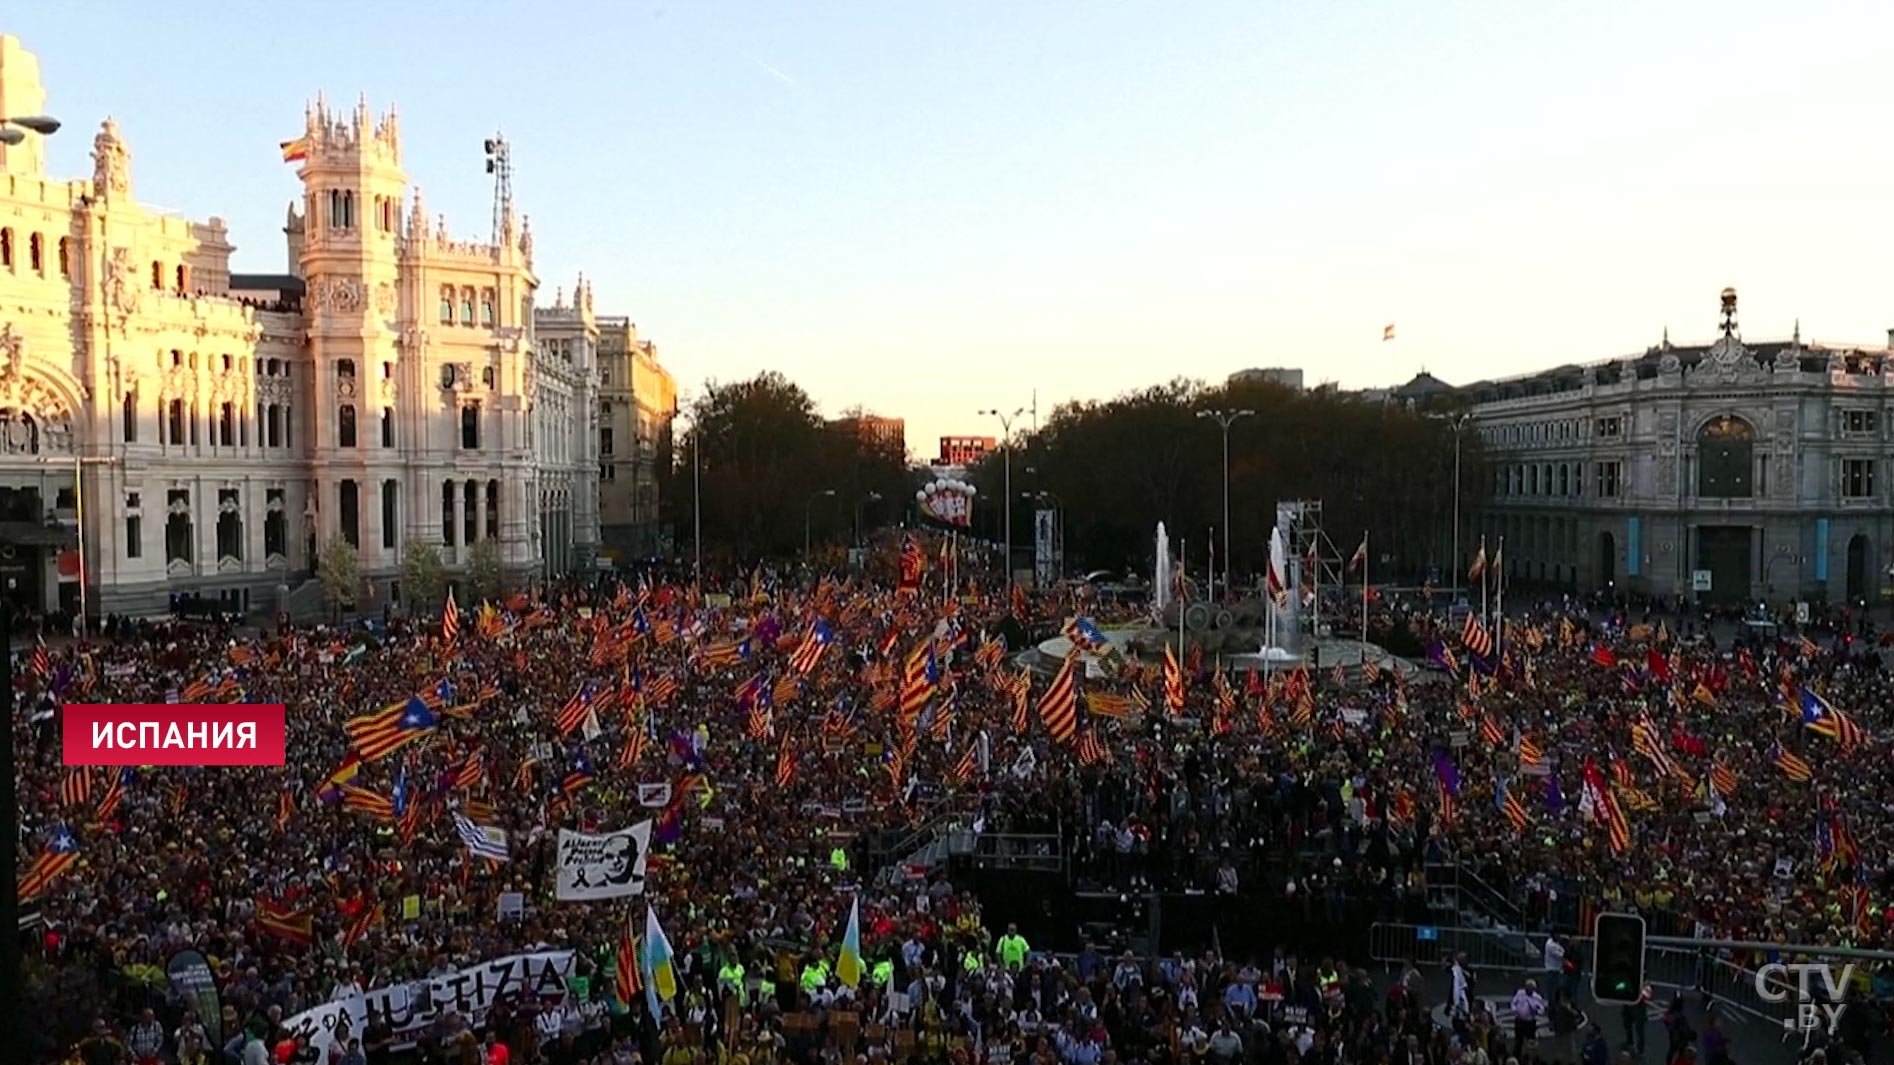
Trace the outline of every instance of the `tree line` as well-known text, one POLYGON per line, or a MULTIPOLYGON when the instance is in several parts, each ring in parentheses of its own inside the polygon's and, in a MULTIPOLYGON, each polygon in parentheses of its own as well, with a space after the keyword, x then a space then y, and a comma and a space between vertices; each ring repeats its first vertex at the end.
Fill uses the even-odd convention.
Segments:
MULTIPOLYGON (((1193 567, 1203 566, 1212 529, 1223 551, 1223 433, 1202 410, 1253 411, 1232 424, 1228 434, 1232 571, 1259 572, 1278 501, 1321 500, 1325 526, 1339 553, 1352 553, 1364 530, 1369 535, 1375 580, 1422 579, 1430 568, 1450 569, 1455 443, 1453 423, 1438 414, 1326 389, 1301 391, 1262 381, 1213 386, 1180 379, 1110 398, 1062 404, 1036 430, 1015 433, 1011 451, 1012 522, 1017 566, 1029 567, 1034 509, 1056 508, 1064 521, 1068 574, 1097 569, 1149 571, 1155 524, 1164 521, 1174 542, 1184 541, 1193 567)), ((913 492, 933 474, 910 466, 899 449, 830 428, 808 393, 779 373, 767 372, 745 381, 710 384, 687 409, 689 428, 679 432, 661 497, 681 555, 687 558, 699 499, 706 563, 799 558, 806 534, 815 548, 852 543, 862 531, 914 520, 913 492)), ((1005 456, 997 451, 968 473, 977 488, 973 533, 996 542, 1003 539, 1005 456)), ((1462 525, 1485 485, 1477 436, 1460 435, 1462 525)))
POLYGON ((797 559, 807 545, 818 552, 853 542, 873 529, 906 519, 916 483, 901 447, 831 427, 807 392, 776 371, 768 371, 742 382, 712 383, 686 408, 690 426, 676 435, 670 479, 659 487, 680 554, 688 557, 696 519, 701 518, 705 564, 749 564, 762 559, 797 559))
MULTIPOLYGON (((1055 508, 1065 522, 1067 573, 1098 569, 1150 572, 1155 524, 1164 521, 1174 546, 1182 539, 1192 568, 1204 566, 1213 531, 1219 556, 1224 551, 1224 435, 1218 421, 1199 412, 1248 410, 1228 430, 1229 537, 1232 574, 1261 572, 1278 501, 1315 500, 1323 503, 1323 527, 1339 555, 1352 554, 1365 531, 1370 540, 1371 576, 1378 581, 1423 580, 1432 566, 1444 574, 1451 566, 1455 447, 1455 425, 1442 414, 1327 389, 1304 391, 1262 381, 1212 386, 1180 378, 1104 400, 1066 403, 1035 431, 1015 437, 1011 463, 1016 566, 1029 566, 1033 509, 1055 508)), ((1462 528, 1486 483, 1476 435, 1460 433, 1462 528)), ((971 477, 983 500, 1001 499, 1006 455, 995 452, 971 477)), ((1000 506, 989 506, 983 527, 989 537, 1001 535, 1000 506)))

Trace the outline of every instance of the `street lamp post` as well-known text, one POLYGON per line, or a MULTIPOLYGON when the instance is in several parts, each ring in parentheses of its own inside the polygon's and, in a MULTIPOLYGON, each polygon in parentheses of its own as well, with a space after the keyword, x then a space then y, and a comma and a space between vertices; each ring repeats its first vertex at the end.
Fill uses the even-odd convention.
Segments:
MULTIPOLYGON (((0 884, 17 882, 19 826, 18 790, 12 783, 17 778, 13 724, 17 698, 13 684, 12 610, 7 596, 0 592, 0 688, 4 688, 6 703, 5 728, 0 728, 0 781, 8 782, 0 791, 0 852, 0 884)), ((22 1002, 21 956, 18 933, 19 906, 16 892, 0 890, 0 1003, 15 1004, 22 1002)), ((0 144, 15 145, 21 143, 28 132, 44 136, 54 134, 60 127, 60 121, 43 115, 0 118, 0 144)), ((0 1010, 0 1046, 22 1046, 22 1009, 9 1007, 0 1010)))
POLYGON ((29 131, 43 136, 54 134, 62 125, 57 119, 43 115, 29 115, 31 116, 9 117, 0 116, 0 144, 15 145, 22 143, 29 131))
POLYGON ((872 491, 856 502, 854 509, 854 540, 857 547, 863 544, 861 511, 866 504, 881 501, 883 497, 877 492, 872 491))
POLYGON ((78 593, 79 608, 78 637, 83 642, 88 636, 88 580, 86 560, 86 534, 85 494, 83 483, 83 468, 87 465, 109 465, 118 463, 117 457, 86 457, 74 455, 74 480, 75 514, 77 531, 78 593))
POLYGON ((1010 487, 1010 457, 1011 449, 1010 434, 1013 421, 1028 411, 1024 406, 1008 414, 997 409, 988 409, 977 412, 983 416, 997 417, 1002 427, 1003 477, 1003 488, 1004 556, 1003 567, 1006 585, 1009 591, 1013 584, 1012 557, 1012 530, 1010 511, 1012 495, 1010 487))
MULTIPOLYGON (((1219 409, 1197 411, 1196 417, 1214 419, 1220 427, 1222 438, 1223 482, 1224 594, 1228 596, 1230 585, 1230 524, 1229 433, 1232 424, 1241 418, 1253 416, 1255 411, 1247 409, 1227 411, 1219 409)), ((1214 586, 1211 591, 1211 600, 1215 599, 1214 586)), ((1213 571, 1210 578, 1214 585, 1215 575, 1213 571)))
POLYGON ((811 547, 811 516, 813 503, 816 499, 835 496, 837 492, 833 489, 825 489, 813 493, 805 503, 805 532, 804 557, 805 563, 810 555, 811 547))
POLYGON ((1448 419, 1454 435, 1454 462, 1452 518, 1452 553, 1450 564, 1453 574, 1452 588, 1454 602, 1458 600, 1460 572, 1461 497, 1461 446, 1462 434, 1471 416, 1465 413, 1459 413, 1448 419))

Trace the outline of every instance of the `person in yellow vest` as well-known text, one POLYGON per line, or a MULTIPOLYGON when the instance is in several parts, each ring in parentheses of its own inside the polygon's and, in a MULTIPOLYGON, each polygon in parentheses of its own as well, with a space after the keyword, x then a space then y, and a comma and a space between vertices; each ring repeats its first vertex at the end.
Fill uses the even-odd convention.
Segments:
POLYGON ((998 943, 998 949, 1002 964, 1006 969, 1016 972, 1021 971, 1025 968, 1029 947, 1026 940, 1018 934, 1017 925, 1009 923, 1006 935, 1002 936, 998 943))
POLYGON ((740 1006, 748 1006, 745 968, 738 959, 733 956, 718 969, 717 982, 719 998, 732 994, 736 995, 740 1006))
POLYGON ((839 845, 832 849, 830 856, 830 861, 833 868, 838 872, 846 873, 849 868, 849 861, 846 848, 839 845))

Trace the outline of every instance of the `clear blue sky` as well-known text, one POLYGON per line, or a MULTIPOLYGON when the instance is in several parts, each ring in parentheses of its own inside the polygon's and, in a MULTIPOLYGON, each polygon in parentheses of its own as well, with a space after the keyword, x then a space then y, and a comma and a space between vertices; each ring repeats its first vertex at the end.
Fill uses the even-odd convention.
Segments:
POLYGON ((517 197, 533 220, 546 297, 584 270, 603 310, 631 314, 688 390, 774 367, 804 384, 830 412, 855 404, 908 418, 910 447, 927 455, 940 433, 984 431, 975 409, 1101 396, 1176 374, 1215 379, 1245 366, 1288 365, 1356 387, 1427 369, 1452 382, 1640 351, 1668 326, 1677 342, 1708 338, 1723 285, 1737 285, 1750 337, 1786 336, 1799 317, 1805 338, 1879 343, 1894 320, 1888 69, 1894 6, 1884 3, 1251 2, 563 3, 334 1, 324 4, 15 4, 0 23, 40 56, 51 109, 69 125, 50 148, 57 173, 87 174, 90 134, 108 112, 124 127, 140 199, 191 215, 228 218, 243 269, 280 269, 282 214, 297 185, 275 144, 297 133, 309 96, 400 106, 408 173, 460 235, 485 236, 491 199, 479 141, 498 128, 514 143, 517 197))

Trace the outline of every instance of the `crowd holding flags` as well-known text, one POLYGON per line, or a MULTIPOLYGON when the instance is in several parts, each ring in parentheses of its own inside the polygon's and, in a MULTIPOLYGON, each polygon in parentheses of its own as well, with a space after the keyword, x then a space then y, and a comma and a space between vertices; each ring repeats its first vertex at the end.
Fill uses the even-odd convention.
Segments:
MULTIPOLYGON (((569 800, 592 784, 601 724, 623 748, 617 768, 637 769, 651 746, 677 776, 655 836, 678 840, 691 802, 708 803, 710 765, 695 727, 658 713, 685 676, 689 704, 708 691, 721 704, 733 689, 767 725, 743 754, 754 770, 768 774, 773 752, 775 791, 808 791, 824 762, 848 746, 828 740, 864 732, 892 740, 873 753, 888 779, 861 765, 876 793, 901 795, 917 780, 963 787, 978 777, 987 761, 987 736, 1004 743, 1005 709, 1033 759, 1070 758, 1092 766, 1143 757, 1133 718, 1150 711, 1151 670, 1131 661, 1128 672, 1080 682, 1077 654, 1064 658, 1050 678, 1006 665, 1004 648, 988 633, 970 655, 969 630, 925 604, 871 592, 855 597, 831 585, 827 593, 798 603, 792 590, 777 593, 790 606, 752 609, 730 620, 707 608, 675 609, 618 602, 619 618, 565 616, 559 623, 585 635, 559 683, 576 685, 582 714, 547 713, 566 689, 532 705, 529 729, 558 725, 554 741, 530 755, 490 733, 468 743, 485 721, 448 713, 454 682, 468 689, 472 671, 430 659, 404 682, 428 693, 345 722, 351 751, 316 790, 317 798, 412 833, 420 818, 436 814, 471 861, 507 861, 508 836, 494 821, 492 804, 501 799, 569 800), (673 663, 646 658, 650 632, 668 626, 681 644, 673 663), (360 782, 365 765, 371 781, 395 777, 392 796, 360 782), (611 677, 585 676, 586 662, 611 677), (1050 735, 1052 749, 1030 741, 1050 735)), ((1440 824, 1493 822, 1495 812, 1519 834, 1564 808, 1557 761, 1562 757, 1571 786, 1571 735, 1512 710, 1512 701, 1530 689, 1531 657, 1551 642, 1550 625, 1515 628, 1470 617, 1460 636, 1475 667, 1466 674, 1465 718, 1499 758, 1490 765, 1463 751, 1433 751, 1431 790, 1424 748, 1395 785, 1372 800, 1404 820, 1435 791, 1440 824), (1518 762, 1516 773, 1503 754, 1509 745, 1518 762), (1546 748, 1525 733, 1535 727, 1546 748)), ((1727 682, 1673 654, 1652 654, 1600 634, 1595 644, 1577 641, 1560 626, 1565 667, 1590 660, 1613 677, 1637 673, 1652 709, 1613 718, 1604 745, 1640 757, 1585 760, 1582 803, 1614 854, 1648 842, 1651 827, 1633 823, 1647 810, 1665 810, 1699 773, 1719 797, 1736 791, 1731 744, 1690 723, 1719 746, 1713 756, 1679 728, 1687 706, 1667 718, 1663 695, 1688 691, 1693 706, 1713 706, 1727 682), (1646 790, 1635 778, 1654 769, 1659 779, 1646 790)), ((1304 668, 1249 677, 1241 695, 1217 663, 1196 693, 1185 689, 1186 668, 1167 641, 1163 659, 1164 707, 1176 714, 1214 692, 1215 721, 1206 733, 1265 750, 1290 750, 1358 730, 1388 729, 1407 708, 1401 668, 1363 670, 1360 688, 1338 675, 1331 695, 1325 673, 1304 668), (1241 711, 1247 701, 1256 710, 1254 733, 1241 711), (1365 721, 1341 716, 1364 705, 1365 721)), ((1857 723, 1830 700, 1846 702, 1847 691, 1803 673, 1780 699, 1792 717, 1774 746, 1774 762, 1793 779, 1810 780, 1818 775, 1789 745, 1809 751, 1822 738, 1848 750, 1871 744, 1872 713, 1857 723)), ((674 1000, 678 981, 669 943, 650 909, 642 939, 627 924, 613 968, 621 998, 644 992, 654 1004, 674 1000)), ((1839 868, 1861 849, 1840 820, 1826 822, 1826 852, 1839 868)), ((63 805, 79 808, 91 800, 92 773, 51 778, 63 805)), ((1106 641, 1090 619, 1074 616, 1063 626, 1076 652, 1098 651, 1106 641)), ((281 911, 257 911, 278 938, 293 938, 301 926, 299 902, 281 911)), ((852 904, 838 974, 849 964, 862 968, 858 901, 852 904)), ((525 638, 532 625, 473 626, 467 645, 525 638)), ((352 942, 366 932, 322 915, 322 926, 352 942)), ((1015 587, 985 601, 989 619, 1022 592, 1015 587)), ((1367 581, 1366 534, 1347 564, 1367 581)), ((467 648, 442 649, 423 631, 415 640, 430 653, 460 654, 467 648)), ((1734 751, 1736 767, 1768 766, 1751 751, 1734 751)), ((279 794, 279 811, 294 812, 294 795, 286 788, 279 794)), ((607 775, 589 796, 622 789, 607 775)), ((719 742, 744 743, 735 729, 718 733, 719 742)), ((299 817, 332 816, 313 803, 299 817)), ((1417 715, 1431 711, 1416 691, 1417 715)), ((1207 669, 1199 653, 1189 668, 1207 669)))

